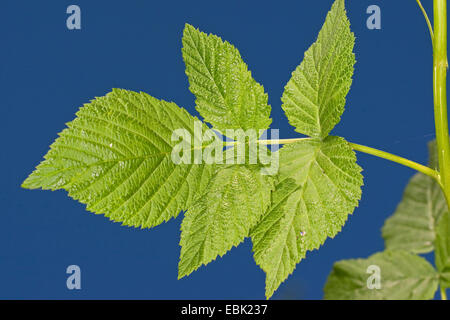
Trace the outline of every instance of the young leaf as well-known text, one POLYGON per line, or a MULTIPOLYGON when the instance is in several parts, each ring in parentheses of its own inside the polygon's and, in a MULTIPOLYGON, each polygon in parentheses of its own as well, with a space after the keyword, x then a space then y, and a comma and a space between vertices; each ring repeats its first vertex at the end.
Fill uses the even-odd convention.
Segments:
POLYGON ((361 188, 363 181, 360 168, 356 163, 356 157, 351 147, 343 138, 329 136, 325 140, 311 139, 303 140, 283 147, 280 151, 280 171, 271 206, 264 215, 261 221, 251 232, 255 261, 266 272, 266 295, 268 299, 278 287, 293 271, 296 265, 305 255, 307 251, 319 248, 328 237, 334 237, 341 229, 347 219, 348 214, 352 213, 361 196, 361 188))
MULTIPOLYGON (((387 249, 396 250, 405 250, 414 253, 424 253, 431 252, 434 248, 434 242, 436 235, 436 222, 439 218, 447 209, 446 201, 439 185, 434 179, 421 173, 417 173, 412 177, 405 190, 403 197, 394 214, 386 220, 385 224, 382 229, 382 234, 385 241, 385 245, 387 249)), ((438 166, 435 159, 437 154, 436 145, 434 141, 429 143, 430 167, 438 166)))
POLYGON ((440 274, 440 285, 445 288, 450 288, 450 214, 446 211, 441 217, 437 226, 436 231, 435 252, 435 256, 436 266, 440 274))
POLYGON ((186 67, 186 73, 188 77, 191 91, 196 97, 197 109, 207 122, 211 123, 214 128, 225 133, 225 129, 245 129, 264 130, 268 128, 271 122, 270 115, 271 108, 268 104, 268 97, 262 86, 255 81, 236 48, 229 43, 214 35, 207 35, 187 23, 183 35, 183 47, 182 52, 186 67))
POLYGON ((291 125, 295 127, 297 132, 313 137, 326 137, 333 128, 339 122, 344 109, 347 94, 351 86, 355 60, 353 50, 355 37, 350 30, 350 25, 346 13, 344 0, 336 0, 329 13, 316 41, 305 53, 304 60, 292 74, 292 77, 286 86, 282 98, 282 106, 291 125))
POLYGON ((179 278, 189 274, 201 266, 210 262, 218 256, 222 256, 233 247, 241 243, 248 234, 250 229, 258 222, 270 203, 270 195, 273 188, 272 177, 261 175, 261 168, 257 166, 234 165, 219 169, 208 185, 206 193, 188 209, 181 227, 181 252, 179 266, 179 278))
POLYGON ((152 227, 175 216, 190 205, 196 193, 203 191, 211 175, 211 166, 187 164, 175 164, 171 158, 172 147, 179 142, 170 141, 174 129, 185 128, 193 137, 194 118, 173 103, 158 100, 144 93, 138 93, 126 90, 114 89, 111 93, 96 99, 80 108, 75 119, 67 124, 68 128, 64 129, 45 155, 45 159, 25 181, 23 187, 31 189, 41 188, 54 190, 66 189, 71 197, 87 205, 87 210, 100 214, 104 214, 112 220, 131 226, 152 227))
POLYGON ((324 290, 324 298, 332 300, 412 300, 433 299, 438 286, 438 275, 431 264, 421 257, 404 251, 385 251, 373 255, 367 259, 357 259, 343 260, 334 264, 333 269, 327 280, 324 290), (377 288, 377 280, 379 280, 379 288, 377 288))

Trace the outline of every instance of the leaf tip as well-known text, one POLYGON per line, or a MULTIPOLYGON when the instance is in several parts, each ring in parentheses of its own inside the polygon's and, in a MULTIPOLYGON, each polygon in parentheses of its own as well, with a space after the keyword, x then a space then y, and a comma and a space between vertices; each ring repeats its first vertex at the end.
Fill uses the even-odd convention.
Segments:
POLYGON ((189 270, 182 264, 182 260, 180 260, 178 267, 178 280, 179 280, 186 277, 190 275, 194 270, 189 270))
POLYGON ((40 187, 35 184, 37 183, 33 183, 33 177, 35 172, 34 171, 29 175, 28 175, 26 179, 21 183, 20 187, 24 189, 30 190, 39 188, 40 187))
POLYGON ((24 180, 21 184, 20 187, 24 189, 33 189, 28 185, 27 180, 28 179, 24 180))
POLYGON ((192 25, 187 22, 186 22, 184 26, 183 33, 184 34, 186 34, 186 32, 191 31, 193 31, 197 29, 192 25))

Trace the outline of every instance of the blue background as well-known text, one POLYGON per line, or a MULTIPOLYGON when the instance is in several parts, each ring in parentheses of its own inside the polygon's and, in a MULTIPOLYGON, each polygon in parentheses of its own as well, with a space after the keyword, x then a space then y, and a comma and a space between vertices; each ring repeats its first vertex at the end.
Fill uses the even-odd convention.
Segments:
MULTIPOLYGON (((181 39, 184 23, 188 22, 204 31, 220 35, 238 48, 257 81, 263 84, 272 106, 273 128, 279 128, 281 137, 288 138, 297 136, 282 112, 280 97, 292 71, 301 62, 304 52, 314 40, 333 1, 237 1, 142 1, 8 1, 2 0, 0 6, 0 93, 2 146, 0 156, 0 298, 29 298, 198 299, 264 299, 264 274, 254 263, 249 240, 219 259, 182 280, 177 280, 177 268, 181 217, 150 230, 128 228, 87 212, 84 206, 67 197, 65 192, 33 191, 21 189, 20 184, 41 160, 49 146, 80 106, 96 96, 103 95, 115 87, 144 91, 158 98, 176 102, 194 114, 194 96, 189 92, 181 52, 181 39), (71 31, 66 28, 66 7, 71 4, 80 5, 82 13, 82 29, 71 31), (66 267, 72 264, 80 265, 82 273, 82 289, 70 291, 66 287, 66 267)), ((348 14, 357 39, 355 49, 357 61, 353 84, 341 122, 332 132, 350 141, 376 147, 425 163, 427 159, 426 142, 433 139, 432 74, 432 51, 428 31, 420 11, 414 0, 347 0, 348 14), (372 4, 380 5, 382 12, 382 30, 368 30, 366 8, 372 4)), ((407 168, 363 154, 358 154, 358 162, 364 169, 365 182, 362 201, 339 235, 317 251, 310 252, 273 298, 322 299, 322 288, 335 260, 366 256, 384 249, 380 231, 384 221, 394 210, 413 171, 407 168)), ((431 14, 431 1, 425 0, 424 4, 431 14)))

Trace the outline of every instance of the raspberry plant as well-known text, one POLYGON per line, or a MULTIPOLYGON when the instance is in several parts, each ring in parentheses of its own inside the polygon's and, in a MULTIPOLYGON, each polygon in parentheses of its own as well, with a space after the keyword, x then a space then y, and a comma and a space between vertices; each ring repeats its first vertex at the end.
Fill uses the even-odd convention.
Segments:
POLYGON ((179 278, 184 277, 238 245, 248 236, 252 239, 255 262, 266 272, 266 297, 270 297, 308 252, 319 248, 327 238, 334 238, 360 201, 363 180, 354 150, 364 152, 413 168, 433 179, 442 189, 446 199, 450 200, 450 146, 448 136, 445 87, 446 77, 446 0, 434 0, 436 14, 433 38, 435 57, 435 98, 437 142, 439 170, 372 148, 348 142, 344 138, 329 135, 340 120, 351 84, 355 61, 353 50, 355 40, 346 13, 344 0, 336 0, 333 5, 315 42, 306 52, 300 65, 294 70, 282 96, 282 107, 290 123, 304 138, 263 140, 262 132, 271 125, 269 101, 263 87, 255 81, 236 48, 215 35, 207 35, 187 23, 183 33, 182 52, 191 91, 196 97, 196 108, 205 121, 196 129, 198 119, 173 103, 159 100, 147 94, 117 89, 84 105, 51 146, 43 160, 23 183, 24 188, 35 189, 66 190, 71 197, 87 205, 88 210, 128 226, 150 228, 177 216, 182 211, 186 211, 181 228, 179 278), (174 132, 181 129, 194 139, 194 147, 182 155, 196 159, 196 151, 209 148, 209 142, 196 140, 196 136, 206 134, 209 127, 224 134, 230 129, 258 131, 255 139, 247 138, 243 141, 221 141, 221 152, 226 153, 225 158, 234 158, 239 148, 250 149, 251 144, 270 152, 266 145, 285 145, 278 151, 271 150, 279 159, 279 171, 272 175, 262 174, 265 162, 250 163, 247 158, 237 164, 204 162, 199 161, 175 163, 171 155, 178 142, 173 139, 174 132))
MULTIPOLYGON (((405 190, 403 198, 393 215, 386 222, 382 229, 382 234, 385 241, 385 251, 377 253, 366 259, 357 259, 345 260, 335 263, 324 290, 326 299, 433 299, 440 284, 442 298, 445 298, 445 289, 450 287, 450 270, 449 266, 450 246, 450 227, 448 211, 446 201, 440 186, 436 180, 419 172, 412 177, 405 190), (371 265, 379 268, 381 279, 379 288, 368 288, 369 277, 371 265), (435 268, 426 260, 418 255, 433 252, 435 257, 435 268)), ((430 156, 429 167, 437 168, 437 153, 435 141, 429 143, 429 152, 430 156)))
POLYGON ((326 299, 432 299, 440 286, 441 300, 446 300, 446 289, 450 288, 450 215, 449 211, 450 189, 450 156, 447 111, 446 84, 447 63, 447 9, 445 0, 434 0, 434 31, 426 12, 419 0, 416 0, 426 19, 432 41, 434 57, 433 62, 433 79, 436 140, 429 143, 429 167, 434 171, 430 172, 422 171, 413 176, 405 190, 403 198, 393 215, 384 224, 382 234, 385 241, 385 251, 377 253, 366 259, 355 259, 339 261, 335 264, 324 288, 326 299), (382 278, 379 288, 369 288, 368 275, 372 266, 379 268, 382 278), (419 255, 434 251, 435 267, 419 255))

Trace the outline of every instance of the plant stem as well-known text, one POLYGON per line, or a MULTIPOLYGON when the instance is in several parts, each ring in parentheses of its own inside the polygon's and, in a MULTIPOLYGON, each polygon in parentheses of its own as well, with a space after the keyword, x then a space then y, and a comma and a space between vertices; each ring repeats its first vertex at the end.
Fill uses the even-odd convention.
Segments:
POLYGON ((433 54, 433 84, 434 106, 436 138, 438 154, 439 170, 441 178, 441 185, 446 198, 448 207, 450 208, 450 146, 448 126, 446 82, 448 64, 447 59, 447 0, 434 0, 434 31, 433 54))
POLYGON ((441 286, 440 288, 441 300, 447 300, 446 289, 441 286))
POLYGON ((427 24, 430 34, 432 42, 433 44, 434 40, 434 36, 433 29, 431 25, 431 23, 429 19, 426 11, 422 5, 420 1, 421 0, 416 0, 416 1, 420 8, 423 14, 427 24))
POLYGON ((292 139, 287 139, 269 140, 258 140, 258 143, 261 144, 265 145, 280 144, 288 144, 297 142, 303 140, 307 140, 311 138, 290 138, 292 139))
POLYGON ((440 182, 439 173, 431 168, 420 164, 405 158, 388 153, 380 150, 365 146, 353 143, 350 143, 351 147, 355 150, 382 158, 401 164, 405 166, 416 170, 431 177, 440 182))
MULTIPOLYGON (((440 177, 439 173, 435 170, 429 167, 420 164, 408 159, 383 151, 373 148, 353 143, 349 143, 352 148, 357 151, 369 154, 404 165, 405 166, 416 170, 431 177, 440 183, 440 177)), ((298 141, 312 139, 310 138, 294 138, 292 139, 266 140, 258 140, 257 143, 265 145, 280 144, 288 144, 298 142, 298 141)), ((236 142, 232 142, 227 145, 232 145, 236 144, 236 142)))

